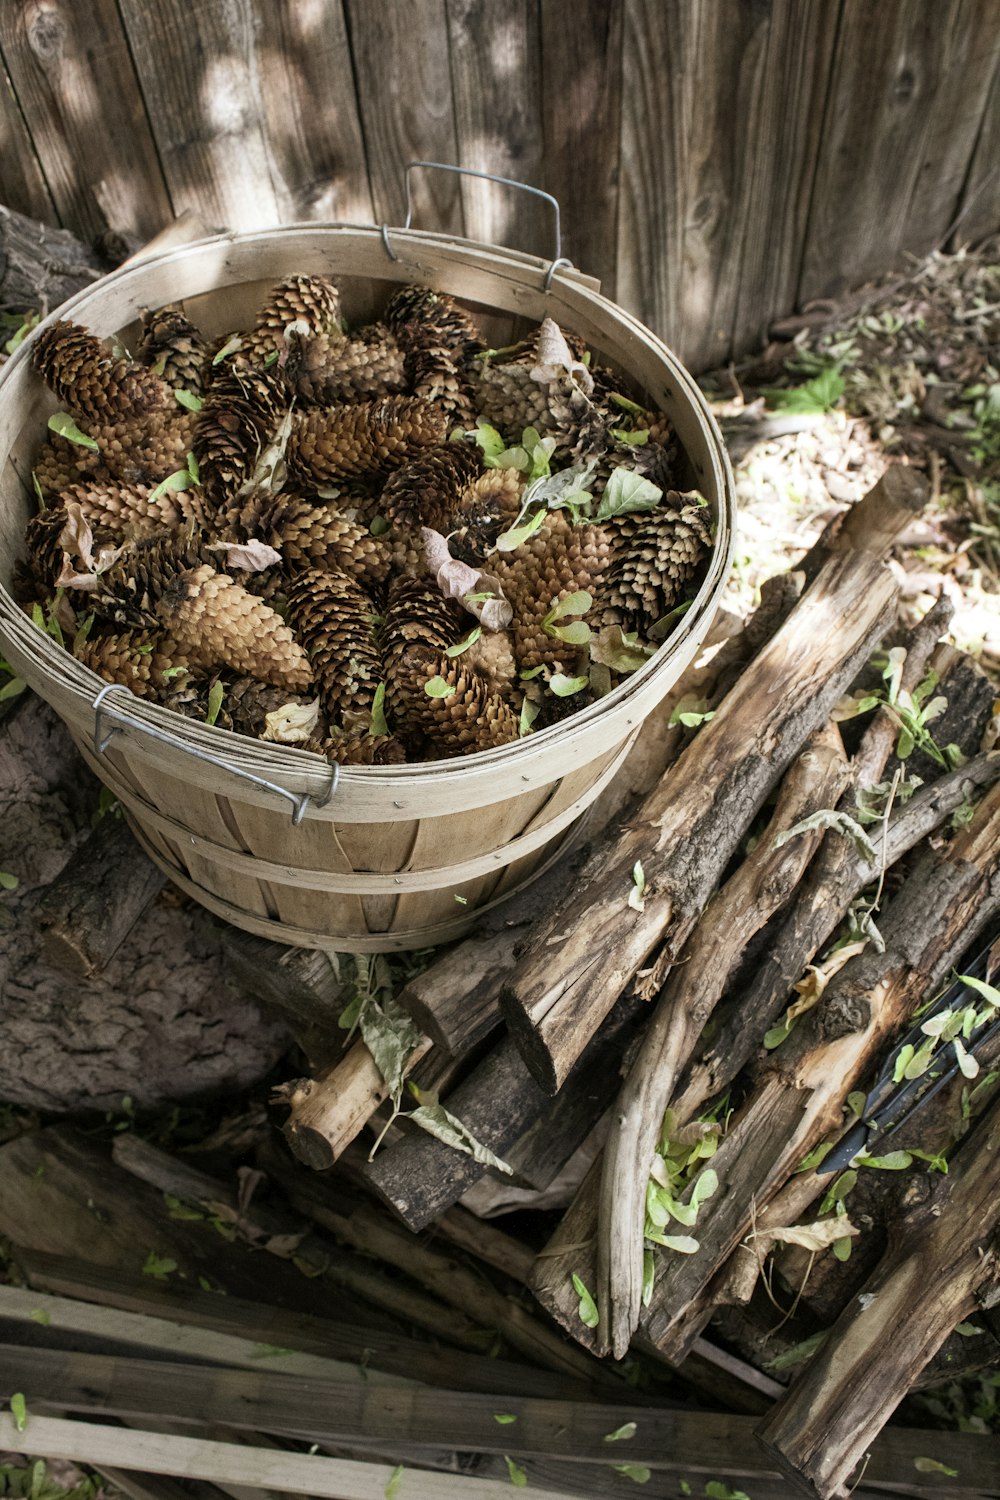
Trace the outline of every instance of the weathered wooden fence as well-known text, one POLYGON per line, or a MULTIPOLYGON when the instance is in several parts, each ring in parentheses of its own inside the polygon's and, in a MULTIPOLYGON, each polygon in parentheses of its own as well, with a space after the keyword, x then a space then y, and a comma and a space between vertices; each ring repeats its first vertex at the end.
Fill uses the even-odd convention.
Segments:
MULTIPOLYGON (((968 242, 1000 228, 1000 0, 0 0, 0 201, 89 237, 108 227, 147 237, 184 208, 216 226, 245 229, 304 219, 400 223, 404 164, 422 156, 517 178, 554 192, 563 204, 564 252, 700 369, 756 344, 772 318, 942 244, 955 232, 968 242)), ((553 231, 544 204, 470 179, 422 173, 415 180, 415 223, 548 253, 553 231)))

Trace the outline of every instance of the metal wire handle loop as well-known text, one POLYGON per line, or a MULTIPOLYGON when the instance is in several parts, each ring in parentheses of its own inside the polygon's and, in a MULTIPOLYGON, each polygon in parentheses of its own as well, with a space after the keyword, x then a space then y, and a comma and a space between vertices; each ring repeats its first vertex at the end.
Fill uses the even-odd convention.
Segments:
MULTIPOLYGON (((433 169, 477 178, 524 191, 540 198, 552 206, 554 217, 554 256, 548 268, 544 282, 544 290, 549 291, 556 270, 561 267, 572 268, 572 262, 561 254, 561 212, 558 200, 551 194, 525 183, 494 174, 466 168, 451 164, 425 160, 410 161, 406 167, 404 177, 406 200, 406 212, 402 229, 411 228, 413 212, 411 174, 415 168, 433 169)), ((388 257, 394 262, 400 260, 389 241, 389 225, 384 223, 380 226, 383 243, 388 257)))
POLYGON ((180 750, 184 753, 286 799, 293 804, 292 825, 300 824, 310 803, 316 808, 326 807, 339 786, 340 764, 332 761, 330 783, 320 798, 313 797, 308 793, 295 793, 278 784, 227 763, 213 753, 184 744, 168 733, 133 718, 119 708, 116 713, 121 722, 104 722, 112 718, 107 700, 111 693, 123 692, 131 696, 129 688, 113 682, 99 691, 92 704, 95 715, 93 739, 95 754, 102 756, 114 736, 125 724, 159 742, 180 750))

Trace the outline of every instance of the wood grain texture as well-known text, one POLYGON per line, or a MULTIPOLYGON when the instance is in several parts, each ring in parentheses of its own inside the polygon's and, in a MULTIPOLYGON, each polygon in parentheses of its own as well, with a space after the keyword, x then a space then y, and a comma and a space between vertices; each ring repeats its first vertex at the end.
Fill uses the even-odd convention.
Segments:
POLYGON ((354 89, 331 86, 333 80, 350 80, 350 61, 341 5, 310 6, 300 0, 278 7, 255 0, 147 5, 140 0, 124 0, 122 11, 175 208, 195 210, 221 228, 248 229, 301 219, 371 221, 371 210, 354 89))
MULTIPOLYGON (((535 0, 446 0, 458 165, 474 170, 485 171, 539 187, 542 162, 542 79, 538 6, 535 0)), ((470 237, 547 256, 554 242, 552 210, 538 198, 487 182, 464 177, 461 188, 466 230, 470 237)))
POLYGON ((949 248, 975 243, 996 231, 1000 216, 1000 58, 995 63, 992 82, 986 101, 979 132, 962 195, 962 201, 956 220, 956 230, 949 248))
POLYGON ((31 131, 22 113, 6 66, 0 57, 0 201, 15 212, 53 224, 58 222, 58 215, 34 146, 31 131))
POLYGON ((16 97, 27 121, 44 178, 61 221, 86 239, 108 228, 149 238, 173 215, 115 0, 95 0, 85 8, 62 0, 13 0, 0 8, 0 47, 16 97))
MULTIPOLYGON (((345 0, 357 93, 376 220, 393 225, 402 224, 405 215, 404 172, 410 160, 429 160, 455 164, 458 156, 449 55, 449 33, 445 0, 407 0, 407 4, 371 4, 369 0, 345 0)), ((413 173, 414 226, 459 235, 464 233, 461 189, 454 174, 419 171, 413 173)))
MULTIPOLYGON (((909 255, 924 256, 945 236, 956 214, 994 76, 1000 42, 995 6, 988 0, 953 0, 940 7, 913 5, 904 0, 845 0, 830 78, 830 87, 799 290, 799 301, 837 295, 909 255)), ((994 225, 1000 189, 994 188, 994 225)))
POLYGON ((620 122, 622 79, 622 0, 543 0, 541 7, 542 111, 544 158, 539 184, 559 199, 563 214, 563 253, 584 271, 599 278, 607 295, 616 296, 617 272, 616 240, 617 236, 620 122))

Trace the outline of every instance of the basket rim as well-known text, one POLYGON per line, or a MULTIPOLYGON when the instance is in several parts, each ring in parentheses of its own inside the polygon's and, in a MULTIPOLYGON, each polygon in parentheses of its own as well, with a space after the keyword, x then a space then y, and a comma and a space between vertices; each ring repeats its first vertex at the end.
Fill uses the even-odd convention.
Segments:
MULTIPOLYGON (((342 766, 339 775, 341 789, 351 786, 418 791, 448 773, 482 778, 529 765, 557 747, 567 752, 610 712, 622 711, 666 670, 685 647, 696 649, 721 601, 721 589, 732 565, 736 536, 735 481, 720 429, 695 380, 661 338, 597 289, 592 279, 572 268, 555 273, 550 290, 566 289, 574 302, 612 318, 658 359, 681 400, 694 411, 707 438, 718 504, 712 507, 717 535, 704 581, 678 626, 649 660, 606 695, 562 721, 503 746, 440 760, 390 766, 342 766)), ((428 248, 460 249, 486 270, 499 258, 522 274, 537 271, 541 283, 549 262, 520 252, 423 230, 392 229, 395 262, 386 253, 380 228, 306 221, 262 230, 220 233, 126 264, 73 295, 39 322, 0 372, 0 410, 6 389, 17 381, 41 380, 29 367, 36 338, 56 322, 84 312, 95 297, 136 288, 159 269, 197 261, 211 252, 260 248, 261 244, 290 245, 303 236, 323 236, 332 246, 347 236, 361 238, 380 248, 386 259, 370 274, 386 281, 422 280, 427 286, 437 284, 436 268, 420 263, 419 252, 428 248), (412 264, 398 252, 412 250, 412 264)), ((128 711, 140 727, 144 721, 175 740, 180 751, 189 737, 235 774, 251 767, 259 774, 277 776, 314 797, 330 779, 330 764, 318 754, 256 740, 183 718, 163 706, 133 697, 128 711)), ((41 671, 58 676, 79 701, 81 713, 89 709, 106 682, 35 626, 0 582, 0 641, 12 636, 41 671)), ((230 275, 226 284, 239 285, 266 277, 230 275)), ((182 296, 208 295, 223 284, 219 283, 182 296)), ((486 305, 457 291, 459 300, 486 305)), ((626 718, 622 739, 636 723, 626 718)), ((9 446, 0 453, 0 463, 9 459, 9 446)), ((358 273, 340 272, 345 280, 358 273)))

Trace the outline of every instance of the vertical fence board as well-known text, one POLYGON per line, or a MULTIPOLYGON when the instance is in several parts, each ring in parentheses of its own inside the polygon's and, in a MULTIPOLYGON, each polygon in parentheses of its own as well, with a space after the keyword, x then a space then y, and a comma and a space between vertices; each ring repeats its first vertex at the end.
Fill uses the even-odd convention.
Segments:
POLYGON ((840 7, 829 0, 774 0, 766 30, 743 54, 732 112, 740 122, 745 146, 737 166, 731 212, 740 240, 739 254, 730 266, 718 266, 720 301, 718 326, 728 328, 733 350, 758 347, 772 318, 794 306, 808 224, 811 193, 820 146, 825 99, 840 7))
POLYGON ((788 304, 796 287, 825 87, 824 61, 831 48, 836 6, 808 2, 721 4, 714 0, 638 0, 626 7, 623 49, 622 190, 618 235, 619 295, 697 369, 721 362, 733 346, 759 334, 771 307, 788 304))
POLYGON ((20 213, 53 224, 58 224, 59 217, 35 150, 31 135, 23 117, 6 67, 0 61, 0 203, 20 213))
POLYGON ((92 0, 85 6, 66 0, 6 0, 0 7, 0 46, 15 93, 29 125, 36 152, 60 220, 83 238, 92 238, 108 227, 149 238, 173 216, 115 0, 92 0))
MULTIPOLYGON (((454 94, 457 164, 540 187, 542 153, 540 40, 537 0, 446 0, 452 86, 454 94)), ((472 238, 547 255, 553 242, 552 213, 540 199, 486 182, 462 178, 461 188, 466 233, 472 238)))
POLYGON ((267 0, 235 0, 229 4, 183 0, 122 0, 122 9, 174 202, 178 210, 189 209, 222 228, 249 229, 301 219, 371 220, 371 206, 342 8, 337 2, 318 6, 297 0, 276 7, 267 0))
POLYGON ((605 294, 616 297, 619 176, 622 94, 622 0, 541 0, 542 107, 544 142, 543 176, 539 184, 558 198, 562 207, 564 252, 582 271, 600 278, 605 294))
MULTIPOLYGON (((457 154, 445 0, 409 0, 405 3, 372 4, 370 0, 346 0, 348 27, 376 221, 400 225, 404 216, 403 173, 408 162, 420 158, 455 164, 457 154)), ((418 171, 413 176, 414 226, 463 235, 462 195, 455 174, 418 171)))
POLYGON ((960 206, 961 221, 956 230, 955 241, 959 244, 969 244, 996 232, 1000 227, 1000 59, 994 67, 993 77, 960 206))
POLYGON ((813 197, 814 207, 800 285, 800 301, 837 294, 898 262, 904 253, 923 256, 944 236, 955 214, 988 97, 999 39, 995 0, 949 0, 943 4, 914 4, 909 0, 845 0, 813 197))

